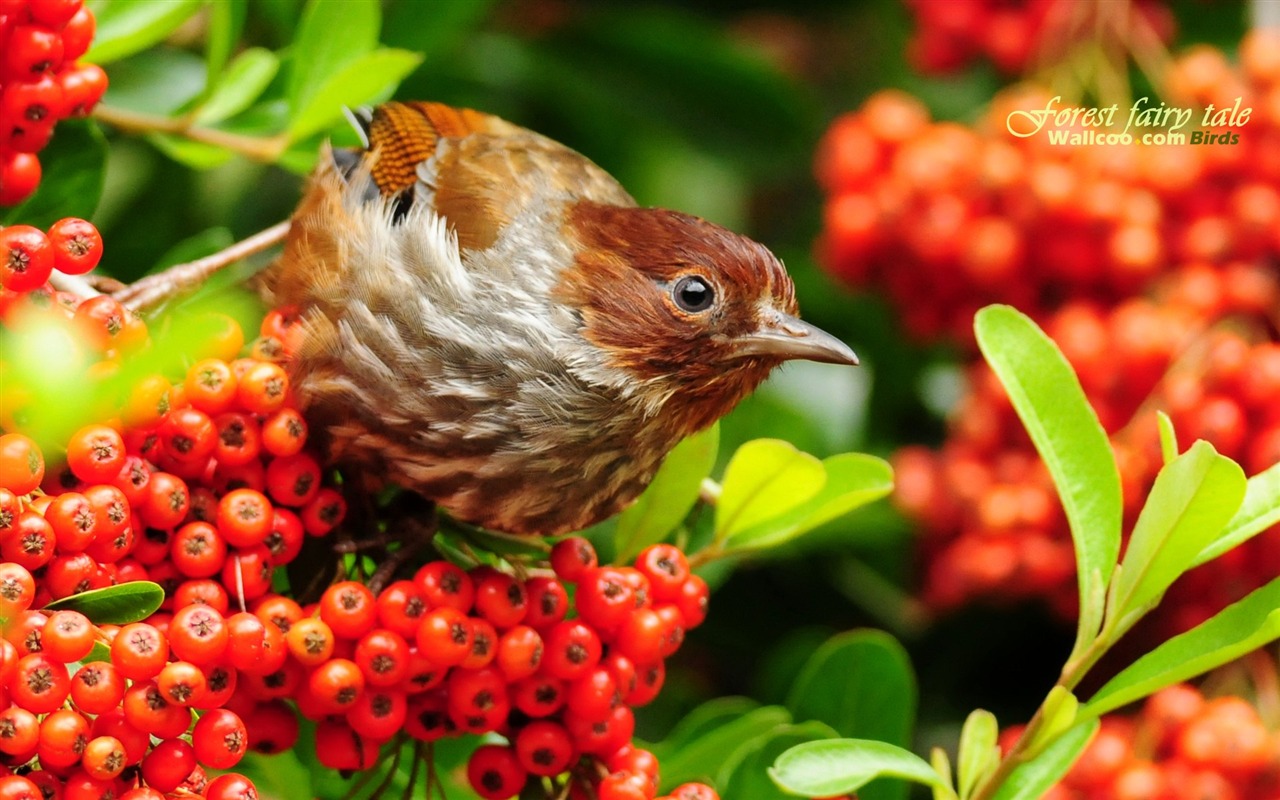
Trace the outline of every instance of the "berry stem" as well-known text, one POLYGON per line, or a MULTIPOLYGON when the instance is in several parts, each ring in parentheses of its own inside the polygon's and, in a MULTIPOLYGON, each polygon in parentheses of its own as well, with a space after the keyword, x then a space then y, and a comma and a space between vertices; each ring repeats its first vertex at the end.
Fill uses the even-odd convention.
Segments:
POLYGON ((55 271, 50 275, 49 282, 56 290, 70 293, 82 298, 90 298, 98 296, 102 293, 91 286, 83 277, 76 275, 71 275, 55 271))
POLYGON ((279 135, 265 138, 232 133, 212 128, 203 128, 195 125, 193 120, 182 116, 176 118, 138 112, 100 104, 93 111, 93 118, 126 132, 138 134, 163 133, 183 136, 194 141, 223 148, 255 160, 267 162, 275 162, 287 148, 290 140, 285 136, 279 135))
POLYGON ((134 311, 142 311, 179 295, 196 289, 218 271, 242 259, 267 249, 283 240, 289 231, 290 221, 283 221, 229 246, 221 251, 193 261, 172 266, 161 272, 140 279, 111 296, 134 311))

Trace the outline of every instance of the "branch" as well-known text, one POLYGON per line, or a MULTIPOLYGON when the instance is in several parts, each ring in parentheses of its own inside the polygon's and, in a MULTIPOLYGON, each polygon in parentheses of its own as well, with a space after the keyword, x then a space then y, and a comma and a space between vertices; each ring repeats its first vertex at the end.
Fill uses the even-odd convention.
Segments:
POLYGON ((152 134, 159 133, 176 135, 231 151, 252 159, 270 163, 276 161, 284 152, 290 143, 288 137, 282 134, 269 137, 259 137, 233 133, 213 128, 198 127, 190 117, 176 118, 133 111, 106 105, 98 105, 91 115, 99 121, 126 132, 138 134, 152 134))

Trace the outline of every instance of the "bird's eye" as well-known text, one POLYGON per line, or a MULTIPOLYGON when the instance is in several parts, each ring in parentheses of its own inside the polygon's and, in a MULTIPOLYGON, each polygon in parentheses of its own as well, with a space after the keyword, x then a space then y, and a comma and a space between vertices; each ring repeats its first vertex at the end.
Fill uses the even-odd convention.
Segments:
POLYGON ((672 296, 675 303, 681 310, 692 313, 702 312, 710 308, 714 301, 714 292, 709 282, 698 276, 687 276, 678 280, 672 290, 672 296))

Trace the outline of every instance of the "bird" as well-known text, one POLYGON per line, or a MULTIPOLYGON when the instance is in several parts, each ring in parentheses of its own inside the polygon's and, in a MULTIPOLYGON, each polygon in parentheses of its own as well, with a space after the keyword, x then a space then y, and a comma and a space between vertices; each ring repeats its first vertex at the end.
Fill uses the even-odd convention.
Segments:
POLYGON ((281 255, 256 277, 256 286, 268 304, 292 309, 303 336, 288 364, 292 392, 331 460, 371 487, 392 483, 419 494, 462 522, 506 534, 551 536, 581 530, 620 512, 642 493, 673 446, 726 414, 783 362, 794 358, 856 366, 858 359, 846 343, 799 318, 792 279, 766 246, 693 215, 639 205, 614 178, 583 155, 556 141, 487 113, 438 103, 395 101, 352 114, 362 145, 352 148, 324 146, 293 215, 281 255))

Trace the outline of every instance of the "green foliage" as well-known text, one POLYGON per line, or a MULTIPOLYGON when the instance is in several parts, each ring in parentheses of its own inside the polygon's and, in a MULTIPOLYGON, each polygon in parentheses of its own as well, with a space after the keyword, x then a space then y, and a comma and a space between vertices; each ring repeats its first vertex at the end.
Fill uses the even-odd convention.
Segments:
POLYGON ((703 481, 710 473, 715 463, 719 447, 719 425, 715 424, 706 430, 685 439, 668 454, 653 480, 638 500, 619 516, 614 535, 616 552, 615 559, 621 562, 629 561, 644 547, 662 540, 687 516, 697 502, 703 481))
POLYGON ((133 581, 104 588, 82 592, 51 602, 46 607, 47 611, 72 610, 82 613, 96 625, 109 624, 121 625, 141 621, 156 612, 164 600, 165 594, 162 587, 151 581, 133 581))
POLYGON ((1091 715, 1100 715, 1129 704, 1172 684, 1200 675, 1280 638, 1280 579, 1275 579, 1192 629, 1174 637, 1138 659, 1106 683, 1086 704, 1083 713, 1091 715))
MULTIPOLYGON (((894 638, 880 631, 862 630, 838 635, 830 639, 814 652, 794 682, 787 704, 797 719, 821 720, 847 738, 873 739, 903 747, 910 746, 917 699, 917 688, 909 659, 904 649, 894 638)), ((866 789, 860 796, 866 800, 892 800, 905 796, 905 785, 883 783, 866 789)))
POLYGON ((1083 395, 1078 379, 1056 346, 1030 319, 1006 306, 992 306, 978 313, 975 327, 980 348, 1005 389, 1051 473, 1070 523, 1076 550, 1082 608, 1075 646, 1059 677, 1019 741, 1002 759, 995 748, 996 718, 981 711, 971 715, 962 733, 959 752, 959 793, 951 788, 950 766, 945 754, 936 754, 926 782, 925 762, 884 742, 850 739, 798 745, 779 756, 771 773, 782 788, 809 796, 848 793, 878 775, 934 784, 936 797, 957 796, 966 800, 1035 800, 1060 780, 1097 730, 1099 716, 1182 680, 1195 677, 1280 637, 1280 579, 1267 585, 1192 630, 1171 639, 1122 669, 1082 707, 1074 691, 1089 671, 1136 622, 1157 606, 1170 585, 1187 571, 1266 528, 1280 518, 1280 477, 1275 467, 1247 481, 1241 468, 1202 440, 1180 453, 1171 421, 1163 415, 1157 419, 1165 462, 1141 510, 1119 565, 1121 500, 1116 465, 1106 435, 1083 395))
POLYGON ((1117 635, 1128 629, 1127 620, 1134 620, 1155 605, 1175 579, 1192 566, 1202 550, 1215 539, 1240 506, 1246 490, 1246 480, 1242 469, 1231 460, 1218 454, 1208 442, 1198 440, 1189 450, 1173 459, 1160 471, 1134 528, 1123 560, 1117 573, 1108 610, 1108 622, 1118 625, 1117 635))
POLYGON ((160 3, 153 0, 89 0, 88 4, 96 16, 96 32, 92 47, 84 58, 91 63, 106 64, 139 52, 159 43, 199 11, 204 4, 203 0, 166 0, 160 3))
POLYGON ((1057 348, 1030 319, 1007 306, 991 306, 977 313, 975 331, 980 350, 1005 390, 1051 474, 1066 513, 1075 547, 1080 594, 1080 617, 1075 650, 1082 650, 1101 625, 1107 587, 1119 552, 1122 505, 1119 474, 1107 436, 1086 399, 1074 371, 1057 348))
POLYGON ((806 797, 829 797, 856 792, 876 778, 889 777, 942 788, 947 786, 931 765, 905 749, 874 740, 834 739, 797 745, 781 755, 770 769, 770 775, 775 783, 791 794, 806 797))
POLYGON ((1083 751, 1097 730, 1099 723, 1095 718, 1082 722, 1068 729, 1034 758, 1017 766, 997 788, 992 796, 993 800, 1038 800, 1067 773, 1070 767, 1083 751))

